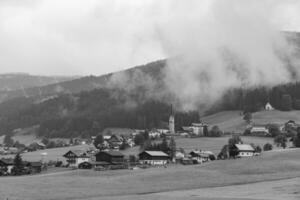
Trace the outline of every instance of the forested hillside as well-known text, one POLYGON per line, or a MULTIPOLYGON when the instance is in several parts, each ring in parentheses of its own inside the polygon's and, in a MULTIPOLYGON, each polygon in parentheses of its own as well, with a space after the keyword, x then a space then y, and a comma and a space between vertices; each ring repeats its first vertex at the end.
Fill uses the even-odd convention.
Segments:
MULTIPOLYGON (((1 133, 11 133, 12 129, 19 128, 40 124, 39 135, 49 137, 71 137, 80 136, 87 137, 98 133, 107 127, 117 127, 140 128, 140 129, 157 127, 166 128, 171 109, 169 104, 153 100, 150 100, 137 104, 133 107, 127 107, 128 96, 124 95, 123 97, 115 98, 114 93, 121 94, 125 92, 120 90, 97 89, 89 92, 83 92, 76 95, 66 94, 39 104, 31 104, 27 99, 15 99, 8 104, 4 103, 0 105, 0 110, 2 110, 0 124, 0 129, 1 133), (25 100, 24 104, 19 103, 25 100)), ((178 112, 176 117, 179 123, 177 125, 178 127, 199 121, 198 112, 178 112)), ((134 100, 134 95, 131 99, 134 100)))
POLYGON ((220 111, 229 110, 242 110, 246 112, 254 112, 258 111, 263 110, 267 102, 270 102, 273 107, 278 110, 285 111, 296 110, 300 110, 300 82, 291 83, 287 84, 279 85, 272 88, 261 87, 257 87, 252 89, 232 89, 226 93, 220 101, 207 111, 208 114, 215 113, 220 111))
POLYGON ((114 75, 119 74, 126 75, 130 76, 137 71, 150 77, 154 79, 159 82, 162 81, 162 70, 165 66, 165 60, 161 60, 163 61, 158 61, 150 63, 146 65, 139 66, 123 71, 112 74, 108 74, 100 76, 88 76, 72 80, 64 81, 49 82, 48 84, 44 84, 43 86, 35 87, 34 86, 30 87, 23 88, 17 87, 13 90, 6 91, 0 92, 0 102, 1 102, 15 98, 22 97, 28 97, 32 98, 36 100, 39 99, 43 99, 53 95, 71 93, 79 93, 83 91, 89 91, 94 89, 106 87, 113 74, 114 75))
POLYGON ((31 75, 23 73, 13 73, 9 74, 0 74, 0 102, 15 96, 11 94, 19 94, 16 96, 27 96, 27 89, 29 88, 33 88, 35 87, 38 91, 37 95, 38 94, 42 93, 39 89, 39 88, 52 84, 57 84, 61 82, 68 81, 78 78, 79 77, 75 77, 69 76, 71 77, 57 76, 43 76, 31 75))

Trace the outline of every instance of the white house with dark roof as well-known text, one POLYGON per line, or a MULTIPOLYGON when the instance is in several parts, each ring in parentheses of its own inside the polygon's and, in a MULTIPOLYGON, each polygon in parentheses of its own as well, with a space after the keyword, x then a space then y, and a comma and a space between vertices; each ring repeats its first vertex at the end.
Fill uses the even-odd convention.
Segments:
POLYGON ((254 156, 255 151, 253 147, 251 145, 247 144, 235 144, 236 149, 237 153, 237 157, 249 157, 254 156))
POLYGON ((167 154, 161 151, 144 151, 139 154, 139 160, 141 164, 156 165, 166 165, 168 161, 170 158, 167 154))
POLYGON ((80 150, 71 150, 69 151, 62 156, 65 157, 70 167, 78 167, 79 165, 80 164, 84 162, 89 162, 90 160, 90 156, 86 151, 80 150))
POLYGON ((251 135, 260 136, 268 136, 270 135, 269 130, 269 129, 264 126, 254 126, 250 129, 250 133, 251 135))

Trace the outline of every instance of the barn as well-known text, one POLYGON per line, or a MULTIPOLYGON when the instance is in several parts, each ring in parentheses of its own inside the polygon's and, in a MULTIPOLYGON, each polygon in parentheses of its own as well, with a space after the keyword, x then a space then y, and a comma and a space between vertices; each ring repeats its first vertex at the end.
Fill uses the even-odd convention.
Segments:
POLYGON ((139 154, 139 160, 141 164, 154 165, 166 165, 169 159, 170 159, 168 155, 161 151, 144 151, 139 154))

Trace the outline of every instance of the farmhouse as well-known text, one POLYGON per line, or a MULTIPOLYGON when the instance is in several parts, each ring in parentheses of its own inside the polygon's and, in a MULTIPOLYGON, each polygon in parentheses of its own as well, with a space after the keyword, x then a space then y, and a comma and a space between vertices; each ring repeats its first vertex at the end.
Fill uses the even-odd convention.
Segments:
POLYGON ((254 149, 251 145, 247 144, 235 144, 235 150, 237 153, 237 157, 249 157, 254 156, 255 149, 254 151, 254 149))
POLYGON ((124 162, 124 155, 118 151, 102 151, 98 152, 95 156, 96 158, 96 162, 105 162, 111 164, 119 164, 124 162))
POLYGON ((107 139, 107 141, 113 149, 119 149, 119 147, 122 143, 123 142, 123 138, 121 136, 117 135, 112 135, 108 141, 107 139))
POLYGON ((7 158, 8 159, 2 158, 0 161, 0 172, 2 173, 6 173, 10 174, 12 170, 13 166, 14 168, 14 163, 13 159, 7 158))
POLYGON ((192 123, 192 126, 182 127, 183 130, 191 133, 196 136, 208 136, 204 134, 206 134, 205 129, 207 130, 208 129, 208 125, 204 123, 192 123))
POLYGON ((90 157, 87 152, 86 152, 82 150, 71 150, 69 151, 62 156, 66 158, 68 163, 70 167, 78 167, 79 164, 85 162, 89 162, 90 158, 90 157))
POLYGON ((28 146, 27 149, 29 151, 31 151, 42 150, 46 148, 46 145, 41 142, 34 142, 28 146))
POLYGON ((167 164, 168 160, 169 160, 169 156, 163 152, 161 151, 144 151, 139 154, 139 159, 141 164, 156 165, 163 165, 167 164))
POLYGON ((197 164, 200 163, 206 162, 210 160, 210 155, 212 154, 213 156, 213 153, 199 150, 194 150, 190 152, 189 155, 194 162, 195 163, 197 164))
POLYGON ((40 162, 24 162, 25 166, 29 168, 32 173, 40 173, 42 170, 42 163, 40 162))
POLYGON ((254 136, 269 136, 270 134, 268 129, 264 126, 255 126, 250 129, 250 134, 254 136))
POLYGON ((160 138, 162 134, 162 133, 157 130, 151 130, 149 133, 149 137, 155 139, 156 138, 160 138))

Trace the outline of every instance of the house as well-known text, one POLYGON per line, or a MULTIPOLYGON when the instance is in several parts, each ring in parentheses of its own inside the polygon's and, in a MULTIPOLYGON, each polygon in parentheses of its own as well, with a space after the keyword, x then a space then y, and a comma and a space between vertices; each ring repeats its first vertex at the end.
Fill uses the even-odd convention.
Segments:
POLYGON ((265 110, 267 111, 271 111, 275 109, 273 107, 268 101, 266 105, 265 106, 265 110))
POLYGON ((4 147, 3 151, 4 149, 4 154, 17 154, 19 151, 19 149, 15 147, 4 147))
POLYGON ((162 133, 157 130, 151 130, 149 133, 149 138, 155 139, 156 138, 160 138, 162 134, 162 133))
POLYGON ((95 156, 96 158, 96 162, 103 162, 111 164, 123 164, 124 162, 124 155, 118 151, 102 151, 98 152, 95 156))
POLYGON ((42 166, 43 166, 41 162, 24 162, 26 167, 28 167, 30 169, 31 173, 40 173, 42 170, 42 166))
POLYGON ((176 163, 180 163, 185 157, 185 154, 179 151, 176 151, 175 155, 175 159, 176 163))
POLYGON ((186 137, 186 138, 190 136, 188 132, 181 132, 179 135, 182 137, 186 137))
POLYGON ((11 173, 14 166, 14 160, 11 158, 2 158, 0 161, 0 172, 4 174, 9 174, 11 173))
POLYGON ((253 126, 250 130, 250 135, 257 136, 268 136, 270 135, 269 130, 269 129, 264 126, 253 126))
POLYGON ((108 140, 113 136, 109 135, 103 135, 103 139, 106 140, 108 140))
POLYGON ((188 132, 192 134, 192 135, 199 136, 208 136, 205 134, 207 134, 205 130, 205 129, 208 130, 208 125, 204 123, 192 123, 192 125, 190 126, 186 126, 181 128, 186 132, 188 132))
POLYGON ((29 151, 31 151, 42 150, 46 148, 46 145, 41 142, 34 142, 28 146, 27 149, 29 151))
POLYGON ((68 163, 70 167, 74 167, 78 168, 79 164, 85 162, 89 162, 90 160, 90 156, 86 151, 80 150, 71 150, 69 151, 62 156, 66 158, 68 163))
POLYGON ((119 147, 122 143, 123 141, 123 137, 118 135, 113 135, 110 137, 111 138, 106 141, 110 144, 111 148, 115 149, 119 149, 119 147))
POLYGON ((141 164, 156 165, 166 165, 169 159, 170 159, 168 155, 161 151, 144 151, 139 154, 139 160, 141 164))
POLYGON ((130 146, 128 147, 132 147, 131 148, 135 146, 135 143, 133 139, 132 138, 128 138, 130 139, 127 139, 127 144, 130 146))
POLYGON ((194 161, 195 164, 198 164, 206 162, 210 160, 210 155, 212 154, 205 151, 198 150, 194 150, 189 153, 190 158, 194 161))
POLYGON ((234 145, 236 153, 236 157, 249 157, 254 156, 255 151, 253 147, 249 144, 236 144, 234 145))

